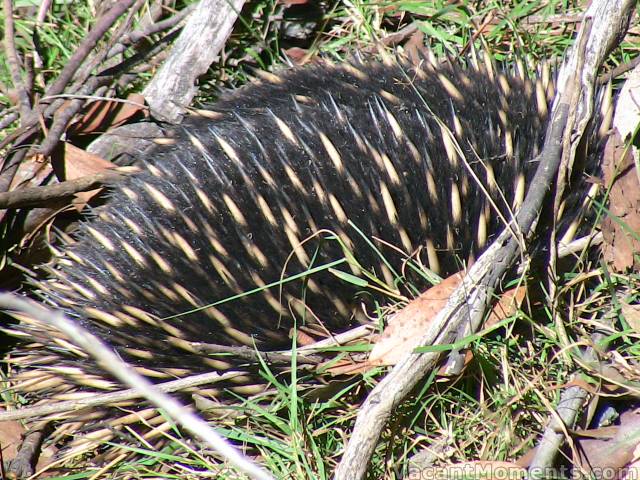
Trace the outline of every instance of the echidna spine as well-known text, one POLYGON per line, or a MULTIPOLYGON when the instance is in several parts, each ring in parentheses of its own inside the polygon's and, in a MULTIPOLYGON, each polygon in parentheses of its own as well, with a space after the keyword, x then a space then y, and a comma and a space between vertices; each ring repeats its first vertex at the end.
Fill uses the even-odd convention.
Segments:
MULTIPOLYGON (((365 62, 339 65, 321 65, 287 71, 224 96, 206 115, 194 115, 173 130, 170 144, 157 147, 142 160, 143 171, 115 187, 107 206, 101 207, 49 270, 52 279, 38 283, 46 301, 66 309, 149 376, 160 379, 213 369, 246 368, 245 361, 228 356, 207 356, 194 349, 194 342, 275 349, 289 344, 289 328, 304 323, 334 332, 359 321, 357 303, 371 304, 378 290, 345 283, 337 269, 370 282, 373 276, 385 281, 389 290, 407 295, 410 283, 421 280, 414 270, 426 265, 444 275, 452 273, 485 248, 523 198, 525 186, 536 166, 534 160, 544 136, 549 85, 499 71, 489 62, 470 68, 452 65, 365 62), (274 283, 278 285, 247 296, 242 294, 274 283)), ((15 353, 35 369, 33 375, 49 384, 22 386, 37 398, 64 396, 82 389, 115 389, 116 384, 48 327, 27 321, 19 327, 22 336, 40 345, 40 350, 25 348, 15 353)), ((245 389, 249 377, 236 378, 237 390, 245 389)))

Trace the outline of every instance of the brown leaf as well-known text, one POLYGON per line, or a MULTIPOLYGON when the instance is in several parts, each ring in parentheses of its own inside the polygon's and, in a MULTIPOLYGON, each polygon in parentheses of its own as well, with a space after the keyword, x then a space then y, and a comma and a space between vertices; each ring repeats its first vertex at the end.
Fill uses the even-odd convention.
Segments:
POLYGON ((369 362, 374 365, 395 365, 407 351, 413 350, 419 345, 419 341, 436 315, 446 304, 450 295, 462 281, 462 275, 458 273, 444 279, 441 283, 430 288, 408 304, 398 313, 389 318, 387 327, 378 339, 369 357, 369 362))
POLYGON ((605 147, 603 170, 606 185, 611 185, 609 197, 609 210, 611 215, 606 217, 602 225, 604 241, 603 248, 603 256, 615 271, 624 271, 630 268, 640 269, 640 262, 634 259, 634 253, 640 252, 640 242, 629 232, 640 232, 640 187, 638 183, 638 174, 635 169, 631 150, 627 148, 617 132, 609 138, 605 147))
POLYGON ((424 61, 425 55, 424 33, 417 29, 408 39, 404 46, 406 53, 409 58, 414 65, 420 65, 424 61))
POLYGON ((640 333, 640 305, 631 305, 622 301, 620 303, 620 307, 625 319, 629 325, 636 333, 640 333))
POLYGON ((113 163, 98 156, 90 153, 65 141, 62 157, 56 157, 54 164, 54 169, 57 176, 60 180, 70 180, 103 171, 103 170, 117 167, 113 163))
POLYGON ((310 61, 312 54, 309 50, 297 47, 290 47, 292 48, 285 49, 284 52, 286 55, 294 64, 299 66, 307 64, 310 61))
POLYGON ((322 365, 323 370, 330 374, 335 376, 344 375, 353 375, 361 373, 365 373, 378 365, 375 365, 368 361, 359 362, 359 363, 347 358, 347 359, 338 360, 337 362, 332 360, 328 362, 331 366, 322 365))
MULTIPOLYGON (((90 153, 67 142, 63 142, 63 148, 56 151, 52 159, 53 167, 57 177, 61 180, 70 180, 100 172, 106 169, 115 167, 114 164, 96 155, 90 153)), ((75 195, 76 199, 73 203, 74 207, 79 211, 83 209, 87 202, 102 189, 96 189, 85 192, 80 192, 75 195)))
MULTIPOLYGON (((2 459, 6 464, 15 459, 20 448, 23 447, 24 435, 28 432, 19 421, 4 421, 0 423, 0 448, 2 448, 2 459)), ((37 463, 34 471, 38 471, 53 463, 57 449, 50 445, 45 447, 41 446, 37 457, 37 463)), ((56 476, 53 471, 48 471, 39 475, 38 478, 47 478, 56 476)), ((58 471, 56 475, 61 475, 63 472, 58 471)))
POLYGON ((22 440, 22 436, 26 430, 19 421, 5 421, 0 423, 0 445, 2 449, 3 460, 7 462, 15 458, 17 452, 22 440))
POLYGON ((290 332, 296 335, 296 341, 297 345, 302 346, 306 346, 314 344, 317 340, 314 337, 303 331, 303 329, 299 329, 299 330, 290 332))
MULTIPOLYGON (((635 458, 635 451, 640 443, 638 433, 640 429, 640 411, 636 410, 623 413, 620 418, 620 425, 608 431, 613 431, 615 435, 608 438, 586 438, 576 437, 575 441, 579 446, 579 457, 574 459, 574 464, 584 472, 593 473, 595 478, 611 478, 622 479, 619 475, 612 476, 611 472, 623 473, 623 468, 631 463, 635 458)), ((597 433, 591 436, 598 436, 597 433)))
POLYGON ((141 113, 145 115, 147 111, 144 98, 141 94, 133 93, 128 96, 126 102, 106 99, 95 101, 88 105, 79 120, 74 122, 68 127, 67 132, 68 136, 87 134, 102 133, 125 123, 131 118, 141 113))
MULTIPOLYGON (((463 277, 461 273, 457 273, 442 281, 441 283, 430 288, 408 304, 399 312, 390 318, 387 326, 376 342, 368 361, 372 365, 395 365, 407 351, 412 350, 419 346, 419 342, 434 318, 446 304, 450 296, 459 285, 463 277)), ((489 327, 514 314, 520 306, 526 294, 526 288, 523 286, 504 292, 491 311, 485 326, 489 327)), ((466 356, 465 365, 470 361, 472 357, 466 356)))
POLYGON ((13 178, 8 190, 10 191, 19 187, 26 187, 39 186, 45 178, 49 176, 51 172, 51 165, 42 155, 37 154, 21 162, 13 178))
POLYGON ((527 293, 526 286, 522 285, 502 293, 497 303, 493 307, 488 318, 485 323, 484 327, 487 328, 492 326, 501 321, 514 315, 521 306, 527 293))
MULTIPOLYGON (((41 185, 51 174, 52 170, 50 162, 45 159, 42 155, 37 154, 23 160, 19 165, 9 185, 8 192, 23 187, 36 187, 41 185)), ((2 221, 7 213, 7 210, 0 210, 0 221, 2 221)), ((31 231, 31 228, 28 227, 32 222, 25 221, 26 231, 31 231)))

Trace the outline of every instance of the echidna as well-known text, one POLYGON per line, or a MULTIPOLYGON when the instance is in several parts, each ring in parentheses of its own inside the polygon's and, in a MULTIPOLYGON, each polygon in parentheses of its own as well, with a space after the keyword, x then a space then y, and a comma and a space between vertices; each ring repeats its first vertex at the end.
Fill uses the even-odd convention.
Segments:
MULTIPOLYGON (((70 312, 148 376, 167 379, 196 372, 234 367, 234 357, 212 357, 194 351, 190 342, 248 346, 266 350, 290 346, 290 328, 306 324, 336 332, 364 319, 362 304, 370 308, 384 290, 410 295, 422 279, 419 271, 426 266, 444 276, 458 270, 488 244, 523 198, 526 183, 537 167, 534 160, 543 139, 551 84, 495 70, 487 63, 466 67, 456 63, 442 64, 426 61, 416 66, 399 59, 394 62, 367 61, 293 69, 225 95, 207 114, 192 115, 173 130, 170 144, 157 147, 141 161, 143 171, 114 187, 109 202, 81 227, 76 239, 49 270, 52 279, 37 284, 45 300, 70 312)), ((27 369, 16 380, 16 388, 35 400, 62 398, 78 390, 109 389, 118 387, 105 374, 59 339, 59 333, 30 320, 16 327, 25 340, 12 359, 27 369)), ((248 379, 240 378, 239 391, 248 379)))

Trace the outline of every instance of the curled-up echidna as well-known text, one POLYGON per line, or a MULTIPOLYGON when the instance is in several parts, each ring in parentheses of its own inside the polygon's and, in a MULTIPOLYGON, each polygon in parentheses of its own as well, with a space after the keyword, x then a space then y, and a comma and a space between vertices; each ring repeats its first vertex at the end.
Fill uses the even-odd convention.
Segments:
MULTIPOLYGON (((536 168, 535 158, 544 137, 548 103, 554 86, 548 81, 494 70, 488 62, 466 66, 425 61, 417 65, 401 61, 325 64, 285 71, 225 95, 209 112, 192 115, 171 131, 170 139, 140 160, 142 171, 113 188, 109 201, 82 225, 74 243, 66 246, 49 270, 50 277, 37 285, 45 301, 70 313, 148 377, 170 379, 196 372, 234 369, 247 360, 203 354, 193 346, 195 342, 273 350, 291 346, 290 329, 297 325, 315 326, 318 331, 338 332, 367 319, 363 314, 385 290, 409 296, 420 283, 420 268, 428 267, 444 276, 459 270, 490 243, 523 199, 526 185, 536 168)), ((69 398, 77 392, 113 390, 119 385, 51 328, 29 319, 12 328, 22 341, 11 357, 23 370, 14 380, 15 388, 33 402, 69 398)), ((254 379, 241 375, 228 387, 242 393, 254 379)), ((67 423, 81 423, 94 414, 80 411, 66 415, 67 423)))

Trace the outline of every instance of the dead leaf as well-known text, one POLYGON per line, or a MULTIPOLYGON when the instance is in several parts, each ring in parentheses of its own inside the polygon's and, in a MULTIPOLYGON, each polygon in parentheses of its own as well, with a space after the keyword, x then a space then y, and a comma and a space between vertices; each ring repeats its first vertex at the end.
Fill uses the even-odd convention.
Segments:
MULTIPOLYGON (((463 277, 461 273, 457 273, 442 281, 441 283, 430 288, 408 304, 399 312, 390 318, 387 326, 376 342, 368 361, 371 366, 386 365, 395 365, 406 352, 414 349, 419 346, 419 342, 434 318, 446 304, 450 296, 459 285, 463 277)), ((526 288, 522 286, 503 293, 492 309, 485 326, 489 327, 514 314, 521 305, 526 295, 526 288)), ((472 358, 467 355, 465 359, 465 366, 472 358)))
POLYGON ((115 168, 116 165, 96 155, 90 153, 67 142, 64 142, 64 156, 54 166, 57 177, 61 180, 71 180, 102 171, 109 168, 115 168))
POLYGON ((513 316, 521 306, 527 294, 527 288, 523 284, 510 290, 503 292, 497 302, 493 307, 485 323, 484 328, 488 328, 507 318, 513 316))
POLYGON ((620 305, 621 311, 625 319, 629 325, 636 333, 640 333, 640 305, 631 305, 621 300, 620 305))
POLYGON ((348 359, 344 359, 336 362, 332 361, 326 362, 327 364, 331 364, 331 366, 321 365, 320 368, 324 371, 334 376, 362 374, 367 372, 376 366, 367 361, 365 361, 358 363, 348 359))
MULTIPOLYGON (((51 174, 52 169, 50 164, 41 154, 37 154, 23 160, 18 166, 16 172, 14 173, 7 191, 11 191, 23 187, 33 187, 40 186, 51 174)), ((8 210, 2 209, 0 212, 0 222, 4 220, 8 210)), ((25 225, 32 222, 25 221, 25 225)), ((29 227, 24 230, 30 231, 29 227)))
POLYGON ((462 274, 457 273, 445 279, 441 283, 430 288, 409 303, 399 312, 390 317, 387 326, 378 339, 369 357, 369 363, 373 365, 395 365, 404 355, 408 351, 415 349, 433 319, 446 304, 451 293, 455 290, 462 280, 462 274))
POLYGON ((626 411, 620 417, 619 426, 615 427, 615 435, 609 438, 587 438, 575 437, 575 442, 580 448, 576 449, 580 456, 574 459, 575 468, 587 473, 592 473, 596 479, 612 478, 621 479, 626 466, 631 464, 636 458, 635 452, 640 442, 640 410, 626 411), (611 474, 616 471, 616 475, 611 474))
POLYGON ((609 210, 615 218, 606 217, 602 226, 604 241, 603 256, 615 271, 623 271, 629 268, 639 269, 640 262, 632 255, 640 251, 640 242, 629 233, 640 232, 640 195, 639 180, 640 174, 634 166, 634 158, 638 159, 639 151, 633 145, 629 145, 640 121, 640 105, 637 100, 640 89, 640 68, 636 67, 628 76, 618 97, 616 110, 613 120, 613 134, 608 137, 603 160, 603 174, 605 186, 611 186, 609 198, 609 210), (626 224, 628 228, 623 227, 620 222, 626 224))
POLYGON ((102 133, 124 124, 133 117, 141 113, 146 114, 145 100, 142 94, 133 93, 128 96, 125 102, 116 100, 104 99, 95 101, 89 104, 83 112, 81 117, 70 125, 67 130, 67 136, 102 133))
MULTIPOLYGON (((52 160, 53 167, 57 177, 61 180, 70 180, 100 172, 109 168, 115 168, 116 165, 96 155, 90 153, 67 142, 63 142, 63 149, 57 151, 52 160)), ((82 210, 88 201, 102 189, 96 189, 85 192, 80 192, 75 195, 76 199, 73 204, 78 211, 82 210)))
POLYGON ((303 346, 311 345, 311 344, 315 343, 315 339, 312 337, 308 335, 303 332, 297 332, 296 337, 296 341, 298 345, 303 346))
POLYGON ((29 187, 38 186, 51 174, 51 164, 41 154, 37 154, 21 162, 10 184, 8 191, 21 187, 29 187))
POLYGON ((297 47, 292 47, 283 51, 286 55, 294 64, 299 66, 307 64, 310 60, 313 54, 309 50, 297 47))
POLYGON ((2 451, 3 460, 7 462, 15 458, 19 447, 22 441, 22 436, 26 430, 20 422, 16 421, 5 421, 0 423, 0 444, 2 451))
MULTIPOLYGON (((5 421, 0 423, 0 447, 2 450, 2 458, 6 464, 17 457, 18 449, 22 446, 24 435, 27 431, 20 421, 5 421)), ((37 462, 35 469, 37 471, 42 469, 52 463, 54 460, 57 449, 51 445, 40 449, 37 462)), ((54 476, 54 474, 50 472, 37 478, 46 478, 54 476)), ((58 472, 59 476, 62 473, 58 472)))
POLYGON ((640 232, 640 188, 638 182, 638 173, 635 168, 631 149, 627 149, 617 132, 609 138, 605 147, 603 166, 603 172, 606 185, 612 185, 609 194, 609 208, 610 214, 603 220, 602 227, 604 241, 603 248, 603 256, 615 271, 621 272, 631 268, 640 269, 640 262, 634 259, 634 254, 640 251, 640 241, 630 232, 640 232))
POLYGON ((409 58, 414 65, 421 65, 421 62, 424 62, 424 58, 426 58, 426 52, 424 40, 424 33, 417 29, 410 37, 405 44, 404 47, 406 53, 409 58))

